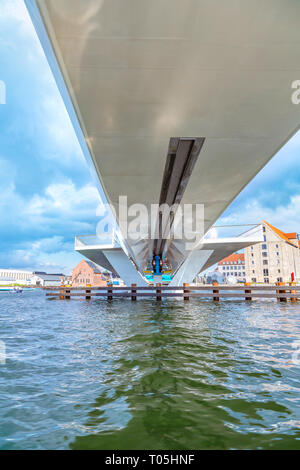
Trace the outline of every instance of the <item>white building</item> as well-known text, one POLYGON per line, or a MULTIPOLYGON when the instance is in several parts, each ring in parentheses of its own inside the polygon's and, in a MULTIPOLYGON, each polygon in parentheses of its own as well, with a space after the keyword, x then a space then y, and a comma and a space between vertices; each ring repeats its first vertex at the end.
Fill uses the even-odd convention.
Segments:
POLYGON ((47 274, 46 272, 28 271, 19 270, 13 269, 0 269, 0 285, 15 284, 26 285, 49 286, 55 286, 60 285, 63 278, 64 278, 64 274, 47 274))
POLYGON ((59 286, 61 285, 64 278, 64 274, 48 274, 44 272, 34 272, 32 277, 30 280, 30 284, 32 285, 45 287, 48 286, 59 286))
POLYGON ((245 257, 243 253, 238 254, 233 254, 221 260, 218 264, 217 271, 223 275, 225 280, 229 281, 233 278, 241 282, 246 280, 245 263, 245 257))
POLYGON ((1 269, 0 267, 0 284, 3 285, 7 284, 16 283, 23 285, 27 285, 30 281, 33 275, 32 271, 19 270, 13 269, 1 269))

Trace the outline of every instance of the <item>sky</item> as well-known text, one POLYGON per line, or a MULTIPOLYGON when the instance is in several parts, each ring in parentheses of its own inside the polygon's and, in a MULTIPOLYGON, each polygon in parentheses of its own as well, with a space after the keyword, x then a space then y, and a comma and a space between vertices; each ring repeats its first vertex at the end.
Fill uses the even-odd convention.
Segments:
MULTIPOLYGON (((0 267, 22 269, 70 273, 82 257, 74 251, 74 235, 95 234, 98 220, 96 212, 100 202, 99 196, 71 125, 70 121, 28 14, 22 0, 0 0, 0 84, 4 82, 6 87, 6 103, 0 105, 0 267)), ((286 232, 300 231, 300 133, 297 133, 285 146, 248 185, 224 213, 218 224, 238 224, 257 223, 263 219, 286 232)))

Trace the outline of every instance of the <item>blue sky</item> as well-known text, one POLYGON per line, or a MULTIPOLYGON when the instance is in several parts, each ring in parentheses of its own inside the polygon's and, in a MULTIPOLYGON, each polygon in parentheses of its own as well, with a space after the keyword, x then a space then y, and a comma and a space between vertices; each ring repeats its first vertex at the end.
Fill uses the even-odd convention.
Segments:
MULTIPOLYGON (((69 273, 81 257, 74 252, 74 235, 95 233, 97 221, 96 210, 100 201, 87 165, 82 154, 58 91, 38 40, 22 0, 1 0, 0 9, 0 79, 6 83, 6 105, 0 105, 0 218, 0 267, 11 268, 38 269, 53 272, 61 271, 69 273)), ((272 160, 245 189, 223 215, 221 223, 258 223, 262 218, 286 231, 300 231, 300 132, 272 159, 272 160)))

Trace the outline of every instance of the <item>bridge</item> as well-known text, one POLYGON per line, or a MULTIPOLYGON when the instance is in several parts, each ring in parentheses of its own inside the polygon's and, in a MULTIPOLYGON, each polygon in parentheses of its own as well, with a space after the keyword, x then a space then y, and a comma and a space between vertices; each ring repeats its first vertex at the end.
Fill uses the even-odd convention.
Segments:
POLYGON ((154 272, 159 275, 164 266, 173 272, 173 286, 191 281, 199 271, 207 268, 234 251, 263 240, 258 226, 237 237, 207 238, 209 231, 232 201, 299 128, 300 108, 293 104, 291 84, 299 77, 300 30, 299 25, 300 3, 293 0, 252 0, 240 2, 236 0, 150 0, 25 0, 29 12, 84 154, 94 176, 101 198, 112 206, 116 213, 117 230, 107 243, 92 237, 77 237, 75 248, 87 258, 119 274, 127 284, 147 285, 144 272, 151 259, 154 272), (171 211, 165 218, 159 210, 156 221, 157 233, 152 238, 142 233, 137 237, 125 236, 118 197, 126 195, 128 206, 141 203, 150 211, 152 205, 202 204, 204 208, 202 238, 188 250, 185 237, 178 239, 168 235, 177 214, 171 211))

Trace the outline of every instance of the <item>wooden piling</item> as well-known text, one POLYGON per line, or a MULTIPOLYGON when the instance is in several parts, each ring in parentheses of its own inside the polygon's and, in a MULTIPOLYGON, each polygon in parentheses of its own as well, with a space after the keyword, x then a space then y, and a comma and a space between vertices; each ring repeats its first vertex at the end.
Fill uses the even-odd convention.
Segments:
POLYGON ((161 301, 162 300, 161 293, 162 292, 161 289, 161 283, 157 283, 156 286, 156 299, 157 301, 161 301))
POLYGON ((112 284, 108 283, 107 286, 108 287, 107 291, 108 295, 107 300, 111 301, 112 299, 113 301, 113 291, 111 287, 112 287, 112 284))
MULTIPOLYGON (((286 302, 287 300, 287 298, 285 297, 278 297, 277 300, 279 302, 286 302)), ((286 294, 286 290, 276 290, 276 293, 279 294, 286 294)), ((276 282, 276 286, 285 286, 285 283, 283 282, 276 282)))
MULTIPOLYGON (((213 289, 213 294, 219 294, 219 289, 213 289)), ((211 284, 214 286, 219 286, 219 283, 215 281, 211 284)), ((217 297, 214 296, 213 299, 213 301, 217 301, 218 303, 219 299, 219 296, 217 297)))
POLYGON ((189 285, 189 283, 184 283, 183 285, 184 289, 183 294, 184 298, 183 296, 184 301, 189 301, 190 297, 189 296, 190 290, 188 289, 189 285))
MULTIPOLYGON (((252 297, 250 296, 245 296, 245 300, 247 301, 251 301, 252 299, 252 297)), ((251 294, 251 289, 245 289, 245 294, 251 294)), ((250 283, 245 283, 245 285, 244 283, 245 287, 249 286, 252 284, 250 283)))
MULTIPOLYGON (((87 294, 91 294, 91 290, 90 289, 86 289, 86 300, 90 300, 91 298, 91 296, 87 294)), ((86 285, 87 288, 92 286, 89 284, 86 285)))
MULTIPOLYGON (((132 292, 131 299, 132 301, 136 301, 137 297, 136 296, 136 291, 137 293, 136 289, 132 289, 132 290, 131 294, 132 292)), ((131 287, 137 287, 136 284, 131 284, 131 287)))
MULTIPOLYGON (((292 302, 296 302, 298 300, 297 297, 291 297, 290 300, 292 302)), ((295 286, 296 284, 296 282, 289 282, 289 286, 295 286)), ((292 289, 290 291, 291 294, 297 294, 297 291, 292 289)))
POLYGON ((62 285, 60 287, 60 300, 64 300, 65 296, 65 292, 64 287, 66 286, 62 285))

